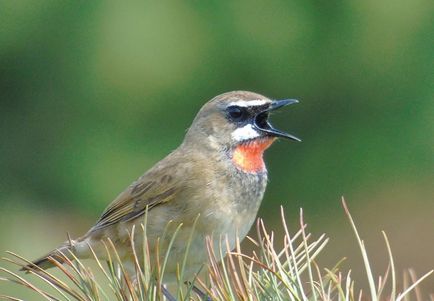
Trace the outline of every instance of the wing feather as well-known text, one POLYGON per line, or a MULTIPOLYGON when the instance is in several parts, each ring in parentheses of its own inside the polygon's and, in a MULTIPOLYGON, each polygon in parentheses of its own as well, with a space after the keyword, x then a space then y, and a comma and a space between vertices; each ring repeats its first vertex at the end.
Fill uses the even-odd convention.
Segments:
POLYGON ((132 220, 144 214, 147 208, 149 210, 158 205, 164 203, 171 201, 176 195, 179 190, 173 178, 163 173, 163 175, 159 177, 155 175, 151 176, 151 175, 141 177, 115 199, 105 210, 98 221, 92 229, 92 231, 101 229, 117 223, 132 220))

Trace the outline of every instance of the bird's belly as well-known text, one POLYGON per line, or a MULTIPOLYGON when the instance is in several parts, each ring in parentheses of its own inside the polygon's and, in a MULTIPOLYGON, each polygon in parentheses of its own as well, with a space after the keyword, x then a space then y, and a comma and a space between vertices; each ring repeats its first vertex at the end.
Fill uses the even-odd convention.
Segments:
POLYGON ((176 265, 181 266, 184 260, 186 261, 184 273, 184 279, 192 279, 208 261, 210 246, 218 261, 224 257, 228 251, 233 250, 236 246, 237 238, 241 241, 247 234, 255 220, 256 212, 250 216, 245 215, 241 217, 236 215, 216 214, 212 217, 200 216, 195 226, 191 225, 184 225, 179 228, 169 250, 167 241, 161 249, 168 253, 167 269, 165 279, 169 283, 175 281, 174 275, 176 275, 176 265))
MULTIPOLYGON (((242 241, 248 233, 252 226, 255 220, 265 191, 267 179, 266 173, 262 174, 248 174, 240 173, 232 178, 230 185, 233 189, 226 189, 226 193, 219 193, 220 198, 216 198, 213 206, 209 206, 203 213, 202 225, 201 229, 205 229, 201 236, 210 236, 213 248, 218 258, 221 258, 220 253, 223 257, 229 250, 233 250, 236 246, 237 240, 242 241)), ((215 189, 221 192, 223 188, 221 190, 215 189)))

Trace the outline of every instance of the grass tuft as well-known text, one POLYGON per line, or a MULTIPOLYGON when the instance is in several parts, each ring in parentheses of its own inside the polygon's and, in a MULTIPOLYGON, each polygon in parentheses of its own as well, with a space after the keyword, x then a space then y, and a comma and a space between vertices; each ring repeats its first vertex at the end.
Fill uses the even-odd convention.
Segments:
MULTIPOLYGON (((284 236, 282 241, 277 241, 273 231, 268 230, 262 219, 258 219, 256 225, 257 239, 248 238, 255 248, 248 254, 242 250, 237 238, 235 250, 230 250, 228 239, 221 239, 221 246, 216 250, 213 245, 211 237, 206 239, 206 250, 208 254, 208 260, 200 276, 185 282, 184 273, 186 268, 188 251, 177 270, 177 285, 173 292, 176 298, 172 296, 164 286, 164 274, 166 263, 170 255, 170 247, 166 254, 159 254, 157 262, 151 262, 150 249, 147 239, 146 225, 147 215, 141 229, 132 229, 130 235, 135 271, 134 276, 128 273, 112 241, 106 240, 105 247, 108 260, 104 263, 91 248, 95 265, 91 267, 71 254, 65 254, 59 258, 51 258, 57 269, 46 271, 37 267, 29 271, 30 277, 15 272, 11 269, 0 267, 1 280, 13 285, 18 285, 34 292, 43 300, 89 301, 112 300, 124 301, 185 300, 251 300, 302 301, 321 300, 354 301, 365 300, 380 301, 385 300, 396 301, 409 300, 412 295, 417 300, 423 300, 423 295, 418 287, 419 283, 431 275, 432 270, 418 278, 413 270, 406 271, 403 276, 404 288, 400 293, 397 288, 397 277, 391 247, 386 234, 383 232, 389 259, 389 266, 384 275, 379 277, 376 284, 367 252, 344 198, 342 204, 356 238, 362 256, 369 285, 369 295, 365 296, 361 290, 356 290, 350 271, 345 274, 339 269, 340 262, 334 267, 330 269, 320 267, 316 259, 328 243, 328 239, 324 234, 315 239, 307 230, 303 217, 303 211, 300 209, 300 229, 295 233, 291 234, 288 229, 283 208, 281 208, 281 217, 284 236), (135 253, 134 240, 135 235, 143 235, 143 253, 140 257, 135 253), (385 290, 390 286, 390 292, 385 290)), ((21 268, 26 266, 30 261, 12 252, 7 252, 7 257, 2 259, 21 268)), ((22 300, 18 298, 0 294, 0 300, 22 300)), ((181 225, 179 225, 168 245, 171 246, 181 225)), ((187 242, 187 251, 193 238, 193 230, 187 242)))

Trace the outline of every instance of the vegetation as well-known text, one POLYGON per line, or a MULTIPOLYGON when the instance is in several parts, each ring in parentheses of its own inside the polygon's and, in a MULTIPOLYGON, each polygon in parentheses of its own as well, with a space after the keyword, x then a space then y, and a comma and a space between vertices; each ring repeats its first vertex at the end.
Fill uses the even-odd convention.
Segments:
MULTIPOLYGON (((111 300, 127 301, 152 300, 225 300, 289 300, 293 301, 306 300, 388 300, 395 301, 408 300, 413 291, 416 300, 422 300, 422 293, 416 289, 419 283, 433 273, 432 270, 417 280, 414 271, 408 271, 408 277, 412 283, 406 283, 400 291, 397 285, 397 275, 390 245, 385 233, 383 233, 389 257, 389 269, 375 282, 366 250, 344 200, 343 205, 359 245, 369 282, 369 294, 359 291, 351 277, 351 272, 343 273, 339 268, 339 264, 330 269, 320 267, 316 259, 326 246, 328 240, 324 234, 315 239, 306 231, 307 227, 303 219, 303 212, 300 210, 300 230, 294 234, 289 233, 282 207, 281 215, 284 234, 282 247, 277 247, 278 241, 273 232, 267 229, 260 218, 256 225, 258 240, 249 239, 255 247, 251 254, 243 253, 238 242, 235 250, 229 252, 225 259, 212 245, 208 240, 207 247, 209 258, 204 277, 199 276, 186 283, 183 278, 184 263, 180 265, 177 288, 170 293, 163 287, 165 263, 170 253, 170 249, 160 262, 151 265, 149 254, 149 247, 146 241, 146 226, 140 232, 145 237, 144 250, 144 262, 139 262, 136 255, 136 275, 128 275, 123 266, 116 251, 116 247, 108 240, 106 248, 109 259, 106 266, 94 255, 101 277, 96 277, 94 271, 78 259, 71 261, 65 256, 66 263, 62 266, 58 261, 52 260, 61 271, 66 281, 50 272, 39 269, 29 272, 47 285, 37 284, 37 279, 27 280, 19 274, 4 268, 0 269, 8 276, 0 280, 20 285, 34 291, 45 300, 67 300, 88 301, 111 300)), ((29 261, 9 251, 9 256, 6 260, 20 266, 27 265, 29 261)), ((4 300, 21 300, 15 297, 0 295, 4 300)), ((131 242, 134 235, 139 235, 132 231, 131 242)))

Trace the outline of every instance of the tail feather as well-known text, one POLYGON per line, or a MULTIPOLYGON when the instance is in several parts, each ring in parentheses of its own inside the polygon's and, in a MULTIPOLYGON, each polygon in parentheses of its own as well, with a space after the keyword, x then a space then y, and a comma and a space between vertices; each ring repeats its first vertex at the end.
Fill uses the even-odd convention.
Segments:
POLYGON ((55 262, 62 264, 66 261, 66 259, 72 260, 73 258, 72 253, 73 249, 73 245, 69 242, 65 242, 60 246, 46 255, 21 268, 21 271, 25 271, 29 272, 31 270, 38 270, 37 266, 38 267, 43 270, 54 267, 56 266, 55 262))

